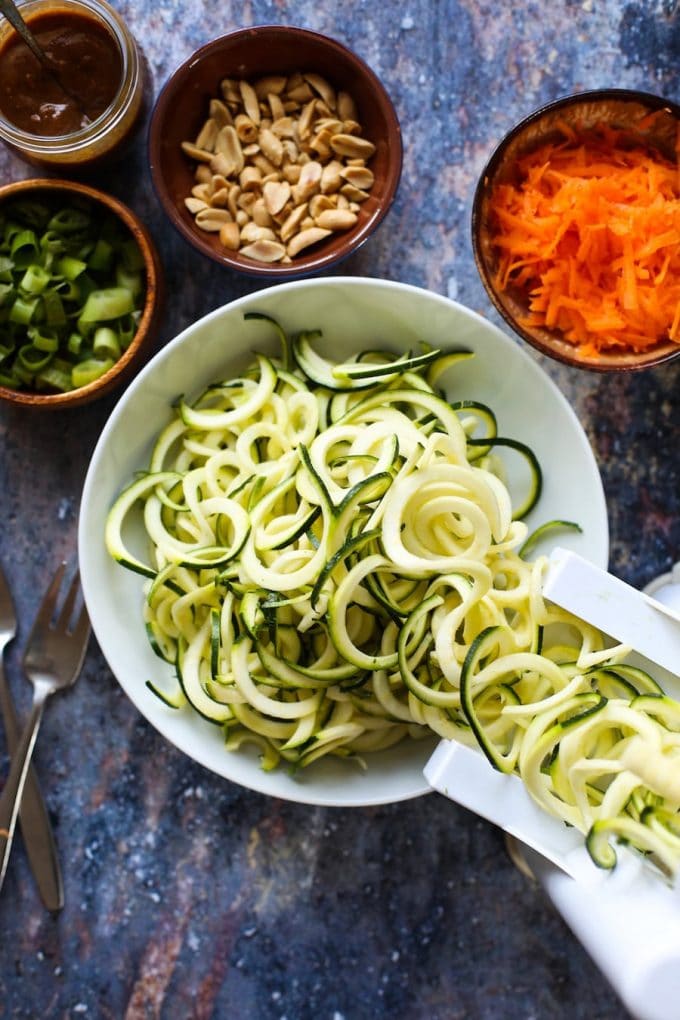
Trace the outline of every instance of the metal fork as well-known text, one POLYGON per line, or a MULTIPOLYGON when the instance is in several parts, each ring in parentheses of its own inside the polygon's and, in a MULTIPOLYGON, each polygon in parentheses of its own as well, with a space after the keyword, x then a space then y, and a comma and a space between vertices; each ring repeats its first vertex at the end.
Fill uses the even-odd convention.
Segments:
POLYGON ((0 798, 0 888, 4 881, 23 792, 34 747, 47 699, 55 692, 71 686, 79 674, 84 659, 91 626, 84 606, 74 618, 74 610, 80 587, 78 572, 74 576, 60 611, 54 620, 66 564, 62 563, 58 569, 40 607, 27 643, 23 666, 34 687, 32 710, 14 757, 7 782, 0 798))
MULTIPOLYGON (((43 902, 50 911, 59 911, 63 905, 63 888, 52 828, 35 771, 31 765, 28 771, 20 811, 20 821, 28 858, 43 902)), ((14 756, 19 742, 19 724, 3 668, 3 657, 6 646, 14 639, 16 632, 16 618, 12 597, 3 572, 0 567, 0 710, 2 714, 10 759, 14 756)))

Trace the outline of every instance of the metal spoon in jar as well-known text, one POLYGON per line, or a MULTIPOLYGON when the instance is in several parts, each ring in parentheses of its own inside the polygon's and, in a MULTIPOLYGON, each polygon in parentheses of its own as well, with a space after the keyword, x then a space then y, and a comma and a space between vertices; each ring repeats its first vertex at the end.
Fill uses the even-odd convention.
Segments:
POLYGON ((83 105, 82 97, 73 94, 64 84, 49 57, 43 50, 23 18, 14 0, 0 0, 0 11, 7 19, 49 75, 54 79, 65 94, 76 103, 87 124, 91 121, 83 105))

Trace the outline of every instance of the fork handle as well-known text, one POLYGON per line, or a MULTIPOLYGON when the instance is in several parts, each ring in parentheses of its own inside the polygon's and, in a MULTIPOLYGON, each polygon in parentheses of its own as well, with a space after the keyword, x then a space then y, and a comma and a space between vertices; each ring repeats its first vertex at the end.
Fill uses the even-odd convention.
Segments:
POLYGON ((40 695, 37 690, 31 712, 12 763, 7 781, 0 797, 0 889, 4 881, 16 827, 23 791, 30 765, 33 750, 42 718, 46 699, 46 695, 40 695))
MULTIPOLYGON (((19 810, 21 828, 28 859, 42 900, 47 909, 53 912, 61 910, 64 904, 63 883, 52 827, 33 764, 29 766, 19 810)), ((0 655, 0 710, 3 716, 10 760, 14 759, 19 741, 19 723, 4 672, 2 658, 0 655)))

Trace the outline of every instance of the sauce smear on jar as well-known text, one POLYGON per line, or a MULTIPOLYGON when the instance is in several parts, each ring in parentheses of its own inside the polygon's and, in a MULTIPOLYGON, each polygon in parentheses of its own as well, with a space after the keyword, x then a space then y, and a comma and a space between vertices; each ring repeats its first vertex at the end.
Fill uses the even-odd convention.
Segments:
POLYGON ((0 113, 17 127, 32 135, 51 136, 68 135, 88 125, 109 107, 118 93, 122 77, 122 58, 116 41, 105 28, 92 18, 70 11, 44 13, 30 19, 29 25, 54 70, 54 75, 45 69, 17 34, 13 34, 0 51, 0 113))

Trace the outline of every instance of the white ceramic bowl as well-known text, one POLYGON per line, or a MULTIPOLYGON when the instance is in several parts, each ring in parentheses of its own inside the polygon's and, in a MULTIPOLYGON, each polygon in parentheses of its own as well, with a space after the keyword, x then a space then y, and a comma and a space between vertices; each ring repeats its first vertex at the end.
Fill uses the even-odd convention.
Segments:
POLYGON ((256 754, 224 750, 222 731, 188 709, 177 712, 164 706, 145 686, 145 679, 157 677, 164 666, 148 646, 141 615, 142 579, 117 565, 107 555, 103 539, 106 515, 116 495, 138 470, 146 467, 154 438, 171 417, 170 406, 180 393, 195 395, 208 383, 226 377, 255 350, 276 352, 271 327, 257 321, 244 322, 244 312, 261 311, 278 320, 287 331, 322 328, 327 349, 338 359, 362 347, 383 345, 398 351, 417 344, 420 338, 440 348, 468 347, 477 353, 458 367, 449 397, 486 401, 497 413, 500 433, 530 443, 545 472, 543 494, 528 523, 535 526, 556 517, 579 521, 584 533, 559 536, 560 544, 574 549, 601 566, 607 565, 608 545, 607 513, 600 478, 589 443, 572 409, 550 379, 517 344, 484 319, 450 300, 411 286, 377 280, 339 277, 288 283, 246 296, 207 315, 170 342, 136 378, 113 411, 95 450, 84 487, 79 528, 79 556, 85 597, 98 643, 122 687, 143 715, 174 745, 211 770, 246 787, 280 798, 321 805, 354 806, 389 803, 429 792, 422 771, 436 740, 409 742, 368 758, 367 772, 345 762, 324 760, 293 777, 283 768, 271 773, 261 771, 256 754))

